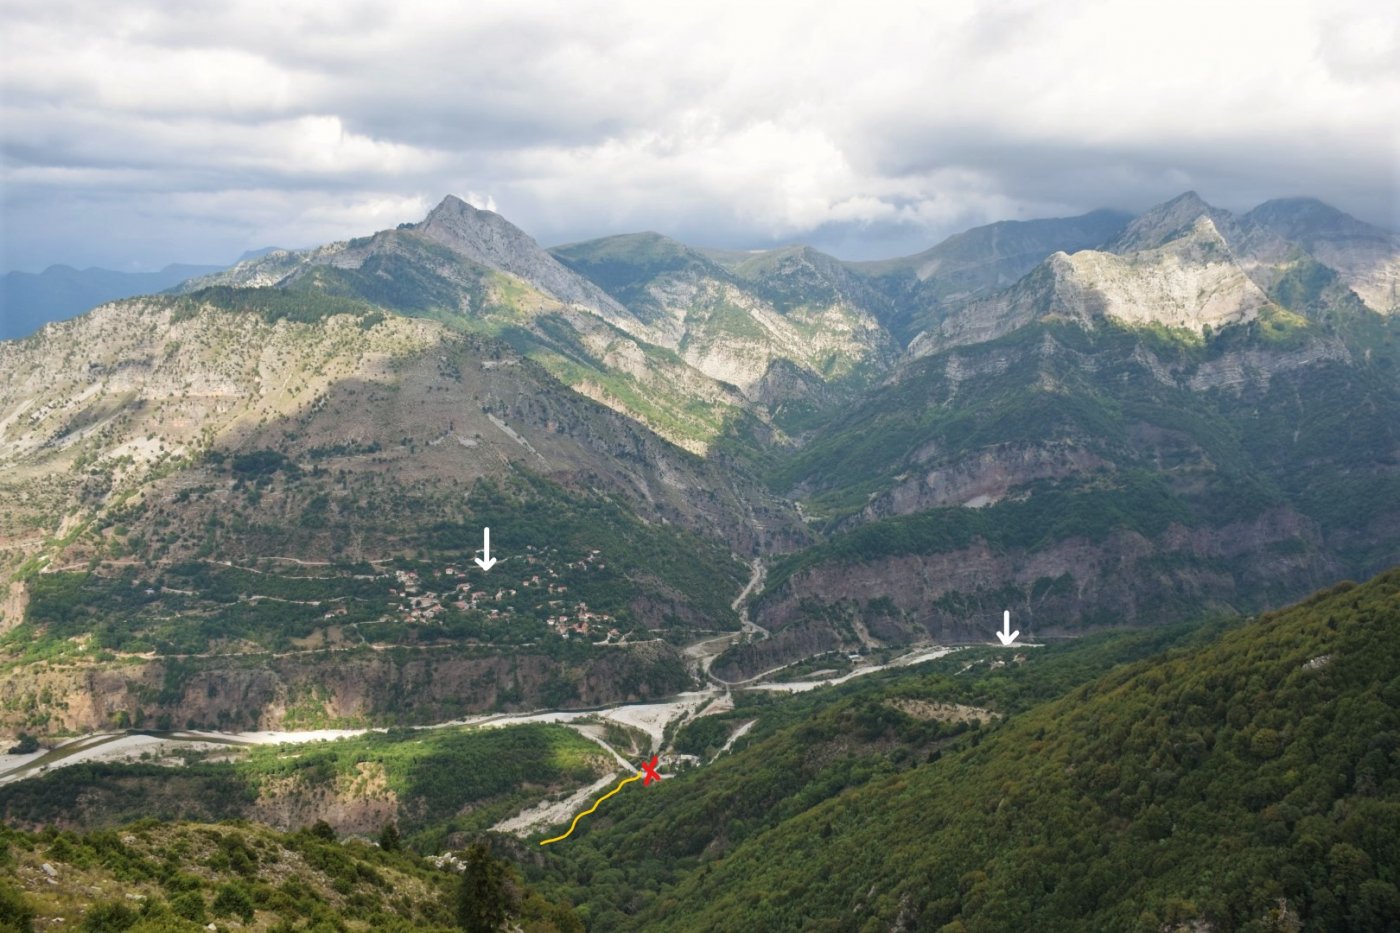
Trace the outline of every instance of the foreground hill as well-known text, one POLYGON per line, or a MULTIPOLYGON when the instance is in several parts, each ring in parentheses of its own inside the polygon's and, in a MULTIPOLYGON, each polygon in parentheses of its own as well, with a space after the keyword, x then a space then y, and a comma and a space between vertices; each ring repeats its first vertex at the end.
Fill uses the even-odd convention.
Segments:
POLYGON ((1386 930, 1399 914, 1400 763, 1396 756, 1400 731, 1400 569, 1361 585, 1342 584, 1281 612, 1265 615, 1094 678, 1045 703, 1035 698, 1076 669, 1030 658, 1001 707, 1011 714, 972 731, 938 724, 934 710, 963 694, 958 675, 910 675, 881 684, 843 688, 854 699, 751 741, 707 770, 676 777, 636 797, 625 815, 597 820, 541 873, 561 880, 608 929, 1041 929, 1386 930))
MULTIPOLYGON (((324 825, 294 833, 279 833, 248 824, 160 824, 150 819, 116 831, 81 834, 52 831, 36 835, 0 829, 0 929, 21 933, 51 929, 179 933, 226 928, 261 930, 312 929, 381 931, 458 930, 461 860, 444 861, 441 867, 414 856, 358 841, 339 842, 324 825)), ((542 933, 583 929, 569 907, 546 901, 502 866, 496 870, 493 887, 512 923, 542 933)))
MULTIPOLYGON (((64 764, 61 749, 34 759, 27 778, 0 785, 0 816, 8 825, 36 830, 49 826, 77 830, 112 829, 142 819, 213 821, 244 819, 289 832, 322 820, 339 834, 373 838, 391 823, 401 835, 403 846, 429 855, 464 846, 477 834, 554 794, 571 793, 616 771, 616 761, 596 741, 565 725, 526 724, 487 728, 458 726, 421 730, 399 729, 315 743, 253 746, 188 743, 164 746, 164 754, 145 752, 137 761, 64 764)), ((624 743, 620 750, 632 756, 641 752, 624 743)))

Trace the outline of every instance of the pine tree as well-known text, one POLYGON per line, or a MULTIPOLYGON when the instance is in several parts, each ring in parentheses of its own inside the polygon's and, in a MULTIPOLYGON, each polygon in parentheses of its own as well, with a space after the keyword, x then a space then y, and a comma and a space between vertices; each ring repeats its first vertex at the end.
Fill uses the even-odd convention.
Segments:
POLYGON ((465 853, 465 867, 458 894, 457 909, 458 926, 470 933, 498 933, 507 918, 509 903, 509 894, 504 866, 491 856, 485 844, 477 842, 465 853))
POLYGON ((401 840, 400 833, 395 823, 391 822, 383 826, 378 841, 380 849, 387 852, 394 852, 399 850, 401 846, 401 840))

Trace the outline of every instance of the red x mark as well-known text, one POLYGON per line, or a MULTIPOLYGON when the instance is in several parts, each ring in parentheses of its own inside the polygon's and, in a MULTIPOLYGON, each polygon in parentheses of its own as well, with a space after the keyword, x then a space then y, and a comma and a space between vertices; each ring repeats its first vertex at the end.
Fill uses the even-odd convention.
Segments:
POLYGON ((661 780, 661 776, 657 773, 656 769, 658 765, 658 757, 654 755, 649 762, 644 762, 642 766, 645 772, 644 781, 644 786, 648 786, 653 780, 657 781, 661 780))

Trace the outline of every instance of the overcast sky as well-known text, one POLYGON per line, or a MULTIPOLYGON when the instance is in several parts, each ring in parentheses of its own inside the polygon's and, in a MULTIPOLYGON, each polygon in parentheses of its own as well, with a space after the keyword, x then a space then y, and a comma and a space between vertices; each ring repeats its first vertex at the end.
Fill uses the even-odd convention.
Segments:
POLYGON ((147 270, 171 262, 227 262, 250 247, 313 245, 419 219, 447 192, 496 209, 546 245, 649 228, 701 245, 752 247, 803 240, 851 259, 912 253, 961 228, 994 220, 1066 215, 1105 206, 1139 210, 1193 187, 1216 205, 1241 210, 1273 196, 1313 194, 1369 221, 1396 229, 1400 163, 1400 22, 1393 3, 1367 0, 1053 0, 894 2, 478 0, 468 3, 369 0, 230 2, 93 0, 0 0, 1 269, 39 270, 54 262, 147 270))

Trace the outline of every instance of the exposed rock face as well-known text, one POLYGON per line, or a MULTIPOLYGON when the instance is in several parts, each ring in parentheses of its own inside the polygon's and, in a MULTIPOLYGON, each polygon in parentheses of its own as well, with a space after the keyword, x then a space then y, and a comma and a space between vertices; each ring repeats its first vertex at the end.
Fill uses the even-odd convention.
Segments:
POLYGON ((790 365, 811 375, 814 387, 848 375, 863 364, 881 369, 893 354, 893 344, 872 311, 883 298, 831 256, 803 247, 763 252, 725 266, 698 251, 656 234, 638 234, 568 245, 554 252, 580 274, 596 276, 642 325, 620 324, 634 337, 675 353, 696 369, 720 383, 736 386, 750 403, 764 404, 770 393, 765 383, 775 366, 790 365))
POLYGON ((1242 225, 1266 230, 1285 240, 1297 243, 1320 262, 1340 273, 1344 281, 1371 309, 1383 314, 1400 313, 1400 235, 1366 224, 1314 199, 1296 198, 1268 201, 1241 217, 1242 225))
POLYGON ((1156 324, 1199 331, 1207 326, 1218 327, 1254 319, 1269 299, 1236 263, 1225 240, 1209 217, 1199 217, 1187 233, 1153 249, 1141 251, 1122 257, 1109 253, 1090 251, 1051 258, 1058 265, 1068 262, 1068 308, 1052 308, 1051 314, 1064 313, 1089 323, 1095 312, 1133 325, 1156 324))
POLYGON ((1214 208, 1193 191, 1188 191, 1141 214, 1128 223, 1121 233, 1104 246, 1105 251, 1122 255, 1158 249, 1174 241, 1191 235, 1202 219, 1209 221, 1210 226, 1218 230, 1229 225, 1233 221, 1229 212, 1214 208))
POLYGON ((951 506, 979 507, 997 502, 1013 490, 1035 480, 1080 475, 1110 466, 1109 461, 1068 440, 1044 445, 1007 445, 977 451, 972 456, 909 476, 875 498, 857 517, 842 524, 843 528, 889 516, 910 514, 932 508, 951 506))
POLYGON ((1155 325, 1199 331, 1252 320, 1275 302, 1269 295, 1304 263, 1318 263, 1332 270, 1370 309, 1386 314, 1400 310, 1400 235, 1372 227, 1311 199, 1273 200, 1240 217, 1209 205, 1192 191, 1137 216, 1101 249, 1057 252, 1011 287, 994 296, 946 301, 940 315, 924 315, 925 329, 910 342, 913 355, 992 339, 1042 317, 1066 317, 1091 326, 1096 318, 1111 318, 1134 325, 1155 325))
MULTIPOLYGON (((545 250, 503 218, 448 197, 422 222, 303 252, 277 251, 191 285, 279 286, 120 302, 0 351, 0 570, 12 572, 35 555, 75 570, 160 539, 157 562, 285 545, 286 558, 381 557, 433 522, 461 524, 463 493, 479 480, 521 476, 628 511, 639 527, 675 524, 700 534, 705 553, 773 554, 880 522, 919 531, 893 558, 815 563, 762 600, 774 637, 727 660, 735 672, 873 638, 957 637, 1010 598, 1038 628, 1158 621, 1185 607, 1262 605, 1394 552, 1384 505, 1394 497, 1392 324, 1363 309, 1395 310, 1397 238, 1312 202, 1271 202, 1237 219, 1187 193, 1131 222, 1113 214, 979 228, 905 261, 848 265, 804 246, 736 255, 696 250, 651 233, 545 250), (1302 468, 1379 506, 1358 520, 1295 488, 1302 468), (240 478, 206 460, 261 452, 288 465, 273 478, 240 478), (1084 533, 1081 502, 1166 517, 1141 534, 1119 516, 1084 533), (1061 529, 1037 543, 978 524, 1029 513, 1061 529), (952 545, 907 518, 937 508, 969 530, 952 545), (812 504, 809 526, 755 478, 762 469, 812 504), (1323 424, 1364 423, 1365 455, 1334 457, 1351 439, 1323 424), (339 525, 303 523, 313 496, 339 525)), ((158 664, 49 670, 74 728, 96 728, 120 713, 264 726, 298 720, 316 684, 315 716, 367 722, 514 703, 513 677, 524 696, 567 687, 581 702, 639 693, 614 670, 567 671, 540 658, 444 658, 438 664, 385 653, 295 664, 202 666, 188 690, 172 698, 158 664)), ((674 580, 626 596, 643 625, 668 616, 704 628, 703 612, 671 591, 674 580)), ((0 631, 22 614, 26 589, 17 584, 0 604, 0 631)))
MULTIPOLYGON (((1304 591, 1335 577, 1336 567, 1313 548, 1293 549, 1291 542, 1321 543, 1316 528, 1295 512, 1283 508, 1250 521, 1213 529, 1173 527, 1153 540, 1133 532, 1116 533, 1101 541, 1069 537, 1039 549, 994 549, 981 543, 956 551, 898 556, 868 562, 826 563, 800 573, 759 601, 758 623, 777 632, 805 622, 817 606, 851 605, 860 613, 863 593, 884 595, 927 637, 940 641, 987 641, 1003 609, 1010 609, 1022 632, 1043 635, 1078 633, 1087 624, 1140 625, 1173 619, 1176 606, 1189 602, 1226 607, 1248 598, 1243 593, 1282 587, 1281 581, 1293 581, 1304 591)), ((887 626, 878 626, 882 639, 898 636, 887 626)))
POLYGON ((459 259, 515 276, 547 296, 565 304, 579 306, 606 318, 626 316, 626 311, 597 286, 566 268, 519 228, 492 211, 478 209, 449 194, 421 223, 405 225, 356 240, 339 242, 303 251, 278 250, 240 263, 230 269, 184 282, 180 290, 185 293, 215 285, 243 287, 269 287, 291 282, 319 265, 358 270, 372 257, 389 252, 418 252, 402 241, 419 239, 439 245, 459 259))
POLYGON ((448 196, 420 223, 411 227, 414 231, 480 264, 510 273, 563 302, 592 310, 609 319, 627 317, 626 311, 597 286, 566 268, 519 228, 494 212, 478 209, 453 196, 448 196))
POLYGON ((187 280, 173 290, 178 293, 185 294, 213 286, 248 287, 271 287, 277 285, 306 262, 308 257, 326 252, 338 252, 341 244, 310 250, 296 250, 274 249, 265 254, 240 261, 230 268, 187 280))
MULTIPOLYGON (((1202 213, 1184 230, 1175 230, 1161 244, 1125 253, 1082 251, 1074 254, 1056 253, 1014 288, 995 297, 966 305, 950 313, 935 329, 920 335, 910 347, 915 355, 989 340, 1043 318, 1069 319, 1091 328, 1098 319, 1109 318, 1134 326, 1158 325, 1195 331, 1253 320, 1270 301, 1264 291, 1246 274, 1212 220, 1202 213)), ((1158 227, 1125 232, 1124 244, 1152 243, 1158 239, 1158 227)), ((1172 211, 1168 226, 1178 220, 1177 211, 1172 211)))
POLYGON ((851 269, 865 276, 887 296, 887 308, 881 317, 902 344, 933 325, 950 309, 1012 286, 1051 254, 1097 248, 1120 232, 1130 217, 1117 212, 1102 210, 1077 217, 1026 221, 1003 221, 956 234, 923 253, 899 259, 847 264, 851 269))
POLYGON ((1224 389, 1238 394, 1246 389, 1266 390, 1274 376, 1280 373, 1309 368, 1330 361, 1351 362, 1351 354, 1343 342, 1336 339, 1317 339, 1294 351, 1284 352, 1250 347, 1201 364, 1189 375, 1188 384, 1193 391, 1224 389))
MULTIPOLYGON (((785 537, 800 525, 782 504, 742 477, 677 449, 616 412, 581 399, 510 349, 455 333, 435 322, 389 315, 370 327, 352 315, 334 315, 312 324, 268 323, 256 314, 209 308, 181 316, 170 299, 139 299, 104 307, 22 344, 0 342, 0 491, 9 505, 0 516, 0 560, 13 567, 56 533, 63 515, 92 516, 134 495, 153 501, 178 500, 181 491, 203 485, 217 501, 226 495, 227 479, 200 461, 204 452, 274 449, 307 466, 326 449, 345 448, 346 454, 324 462, 346 476, 376 483, 388 468, 399 483, 464 483, 522 468, 568 483, 609 490, 649 518, 670 520, 709 534, 719 530, 744 554, 756 547, 765 528, 785 537), (93 348, 82 356, 70 352, 74 345, 93 348)), ((182 507, 191 525, 207 520, 193 500, 182 507)), ((361 528, 374 555, 375 520, 361 528)))
POLYGON ((428 724, 478 712, 529 709, 550 705, 587 707, 666 696, 687 688, 691 684, 678 651, 660 641, 612 651, 578 666, 536 655, 478 656, 450 649, 331 652, 320 655, 272 656, 96 666, 30 667, 13 672, 0 683, 0 734, 14 734, 28 727, 26 708, 43 710, 51 715, 44 728, 49 731, 92 732, 124 724, 164 728, 202 728, 228 730, 276 730, 322 724, 365 725, 428 724), (166 686, 173 677, 180 686, 173 692, 166 686))

